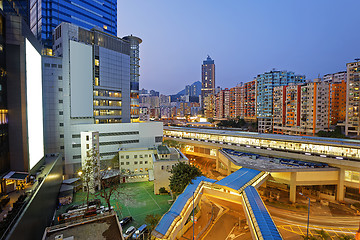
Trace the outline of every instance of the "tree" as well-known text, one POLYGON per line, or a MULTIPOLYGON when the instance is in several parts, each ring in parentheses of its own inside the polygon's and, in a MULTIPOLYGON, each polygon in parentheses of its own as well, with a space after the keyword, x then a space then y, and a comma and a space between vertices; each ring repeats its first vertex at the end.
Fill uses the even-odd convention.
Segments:
POLYGON ((99 182, 98 176, 100 171, 99 160, 99 152, 93 149, 91 149, 87 151, 87 155, 83 162, 82 161, 82 166, 78 173, 82 181, 83 186, 83 190, 87 191, 86 200, 87 206, 89 203, 90 192, 94 194, 98 186, 100 188, 98 180, 99 182))
POLYGON ((150 215, 146 215, 145 220, 145 222, 148 226, 149 231, 152 231, 156 226, 160 220, 161 219, 161 215, 159 214, 148 214, 150 215))
POLYGON ((103 170, 99 175, 100 179, 99 180, 101 183, 101 189, 96 194, 96 196, 98 196, 104 199, 107 204, 110 212, 111 210, 111 205, 110 201, 113 194, 115 193, 119 193, 117 187, 118 189, 118 185, 120 182, 120 173, 116 171, 112 170, 103 170))
POLYGON ((197 167, 196 166, 187 164, 183 162, 179 162, 172 168, 171 172, 172 174, 169 179, 170 181, 170 188, 173 192, 178 193, 182 192, 188 184, 192 182, 192 178, 193 179, 199 176, 202 176, 201 170, 197 167))

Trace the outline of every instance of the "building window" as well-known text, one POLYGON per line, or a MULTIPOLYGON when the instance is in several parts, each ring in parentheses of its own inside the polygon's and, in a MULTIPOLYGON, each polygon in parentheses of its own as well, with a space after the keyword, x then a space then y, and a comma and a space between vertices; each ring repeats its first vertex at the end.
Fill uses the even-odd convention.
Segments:
POLYGON ((63 115, 63 111, 59 111, 59 115, 63 115))
POLYGON ((143 158, 143 155, 139 155, 140 158, 143 158))
POLYGON ((140 164, 143 164, 143 161, 140 161, 140 164))
POLYGON ((89 136, 86 136, 86 141, 89 141, 89 136))
POLYGON ((62 134, 60 134, 60 138, 64 138, 64 135, 62 134))
POLYGON ((63 103, 63 100, 59 100, 59 103, 63 103))
POLYGON ((121 165, 124 165, 124 162, 121 162, 121 165))
POLYGON ((60 93, 61 92, 63 91, 63 88, 60 88, 58 89, 60 93))
POLYGON ((58 68, 62 68, 62 64, 58 64, 58 68))
POLYGON ((64 146, 59 146, 61 147, 59 148, 63 150, 64 148, 64 146))
POLYGON ((129 159, 129 155, 126 155, 126 159, 129 159))
POLYGON ((148 161, 145 161, 145 164, 148 164, 148 161))
POLYGON ((124 156, 122 155, 119 157, 122 159, 124 159, 124 156))
POLYGON ((89 149, 90 148, 88 143, 87 145, 86 143, 86 149, 89 149))
POLYGON ((137 157, 137 155, 134 155, 135 160, 137 157))
POLYGON ((49 63, 45 63, 44 66, 46 67, 50 67, 50 64, 49 63))
POLYGON ((58 80, 62 80, 62 76, 58 76, 58 80))
POLYGON ((126 165, 129 165, 129 162, 126 162, 126 165))
POLYGON ((62 127, 65 125, 63 123, 59 123, 59 126, 62 127))
POLYGON ((58 66, 55 64, 51 64, 51 67, 56 68, 58 66))

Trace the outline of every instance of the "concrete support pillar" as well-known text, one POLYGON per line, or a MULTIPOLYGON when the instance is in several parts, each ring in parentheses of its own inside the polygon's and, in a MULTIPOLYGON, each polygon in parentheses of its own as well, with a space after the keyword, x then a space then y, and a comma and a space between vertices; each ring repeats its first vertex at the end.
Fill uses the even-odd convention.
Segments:
POLYGON ((293 203, 297 202, 296 201, 296 172, 291 172, 290 183, 290 196, 289 200, 293 203))
POLYGON ((216 171, 219 171, 219 153, 220 155, 219 150, 217 150, 216 155, 217 153, 216 160, 216 171))
POLYGON ((339 171, 339 178, 337 186, 337 200, 339 201, 343 201, 344 199, 344 182, 345 174, 345 170, 341 168, 339 171))

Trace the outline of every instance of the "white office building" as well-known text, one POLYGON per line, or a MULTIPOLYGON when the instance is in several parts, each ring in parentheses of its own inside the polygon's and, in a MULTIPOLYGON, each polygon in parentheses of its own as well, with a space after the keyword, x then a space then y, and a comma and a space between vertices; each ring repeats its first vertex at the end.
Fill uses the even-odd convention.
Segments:
POLYGON ((54 41, 53 50, 55 56, 43 56, 43 85, 44 105, 45 153, 62 152, 65 162, 65 172, 69 177, 81 168, 81 151, 80 132, 99 131, 99 148, 101 161, 113 158, 121 147, 151 147, 162 142, 162 123, 140 123, 130 124, 130 43, 123 39, 107 34, 95 29, 89 31, 69 23, 61 23, 53 32, 54 41))

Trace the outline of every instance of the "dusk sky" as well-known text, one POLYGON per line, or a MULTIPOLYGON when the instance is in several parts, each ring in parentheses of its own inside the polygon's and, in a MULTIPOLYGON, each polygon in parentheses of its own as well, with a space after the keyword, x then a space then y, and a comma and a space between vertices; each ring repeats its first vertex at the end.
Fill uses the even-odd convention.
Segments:
POLYGON ((216 85, 225 88, 230 88, 241 82, 251 81, 256 75, 273 69, 293 71, 297 74, 305 74, 308 79, 313 79, 320 75, 346 70, 346 63, 351 61, 360 56, 360 44, 359 17, 360 1, 356 0, 270 0, 247 1, 243 0, 184 0, 180 1, 152 0, 118 0, 118 35, 121 37, 132 34, 142 38, 143 42, 140 46, 140 88, 154 89, 164 94, 173 94, 183 89, 185 86, 201 79, 201 64, 208 54, 215 60, 216 70, 216 85))

